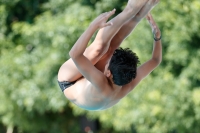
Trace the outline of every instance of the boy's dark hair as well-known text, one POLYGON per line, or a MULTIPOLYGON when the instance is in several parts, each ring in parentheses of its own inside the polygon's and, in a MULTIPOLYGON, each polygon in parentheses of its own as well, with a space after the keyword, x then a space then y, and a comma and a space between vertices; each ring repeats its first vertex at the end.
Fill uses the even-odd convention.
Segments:
POLYGON ((117 49, 116 49, 110 61, 108 68, 111 72, 113 76, 113 82, 117 85, 121 86, 129 83, 136 77, 137 71, 137 66, 140 62, 136 54, 133 52, 128 48, 122 49, 123 48, 119 48, 117 49))

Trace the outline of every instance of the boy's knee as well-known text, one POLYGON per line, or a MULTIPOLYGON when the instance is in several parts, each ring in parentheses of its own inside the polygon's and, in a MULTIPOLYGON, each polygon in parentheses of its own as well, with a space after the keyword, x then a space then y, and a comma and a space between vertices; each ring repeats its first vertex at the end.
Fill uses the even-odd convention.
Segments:
POLYGON ((116 49, 112 48, 114 47, 109 47, 105 54, 104 55, 108 56, 112 56, 114 52, 116 49))
POLYGON ((109 49, 109 44, 102 44, 104 45, 100 45, 96 48, 97 54, 98 52, 100 57, 101 56, 105 54, 109 49))
POLYGON ((90 52, 94 54, 92 55, 96 57, 101 57, 103 55, 107 52, 109 48, 109 44, 103 44, 98 42, 98 43, 93 44, 90 48, 90 52))

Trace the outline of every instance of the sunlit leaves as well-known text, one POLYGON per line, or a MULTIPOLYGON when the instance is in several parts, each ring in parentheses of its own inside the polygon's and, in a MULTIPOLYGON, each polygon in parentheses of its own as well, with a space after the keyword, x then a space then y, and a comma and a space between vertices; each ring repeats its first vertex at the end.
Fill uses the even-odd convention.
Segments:
MULTIPOLYGON (((198 132, 200 121, 200 103, 199 99, 200 95, 200 73, 199 75, 200 67, 200 47, 199 43, 200 33, 200 11, 200 2, 196 0, 187 1, 183 0, 173 1, 160 1, 159 5, 151 12, 161 29, 163 46, 163 62, 129 94, 116 105, 108 110, 94 112, 92 111, 85 111, 68 102, 58 87, 57 82, 57 73, 61 64, 69 58, 68 52, 76 40, 95 17, 101 13, 116 8, 118 13, 123 9, 127 1, 114 0, 110 1, 106 0, 79 1, 65 0, 51 0, 39 6, 46 12, 39 14, 33 19, 34 23, 13 21, 10 32, 7 36, 5 33, 7 29, 6 22, 9 12, 8 7, 14 6, 19 0, 12 1, 8 0, 1 0, 0 11, 0 68, 0 86, 1 90, 0 97, 1 104, 0 109, 0 120, 5 124, 11 126, 16 125, 21 130, 38 132, 47 130, 51 127, 51 132, 62 132, 62 128, 68 131, 73 129, 76 125, 71 119, 71 107, 75 116, 85 114, 92 119, 99 118, 103 129, 112 128, 120 132, 124 131, 131 132, 135 131, 140 132, 198 132), (69 125, 68 129, 59 127, 61 122, 63 122, 62 127, 69 125), (62 114, 67 114, 64 118, 62 114)), ((130 47, 139 57, 142 64, 150 58, 153 46, 153 40, 151 30, 146 20, 144 18, 133 32, 123 43, 122 47, 130 47)), ((74 131, 80 131, 74 128, 74 131)), ((19 1, 23 4, 23 0, 19 1)))

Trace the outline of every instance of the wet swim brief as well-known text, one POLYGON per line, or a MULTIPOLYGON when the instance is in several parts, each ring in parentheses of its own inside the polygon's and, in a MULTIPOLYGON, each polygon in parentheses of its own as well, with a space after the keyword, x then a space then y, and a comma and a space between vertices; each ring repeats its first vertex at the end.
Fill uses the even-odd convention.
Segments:
POLYGON ((68 81, 59 82, 58 80, 58 83, 62 91, 62 92, 66 89, 74 84, 75 84, 76 81, 72 82, 66 82, 68 81))

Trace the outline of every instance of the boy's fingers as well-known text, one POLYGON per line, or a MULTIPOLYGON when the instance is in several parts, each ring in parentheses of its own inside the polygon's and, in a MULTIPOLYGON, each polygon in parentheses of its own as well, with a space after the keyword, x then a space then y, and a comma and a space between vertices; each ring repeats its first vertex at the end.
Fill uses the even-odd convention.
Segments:
POLYGON ((156 25, 152 17, 153 16, 148 16, 147 19, 152 27, 152 28, 156 27, 156 25))
POLYGON ((147 21, 148 20, 150 20, 150 17, 148 13, 146 16, 147 21))
POLYGON ((150 12, 149 12, 146 17, 148 21, 149 20, 151 19, 151 16, 150 12))
POLYGON ((157 33, 157 29, 154 25, 153 29, 155 33, 157 33))
POLYGON ((114 8, 111 12, 115 13, 116 9, 114 8))
POLYGON ((113 9, 113 10, 107 13, 107 17, 109 17, 113 15, 115 13, 116 9, 113 9))

